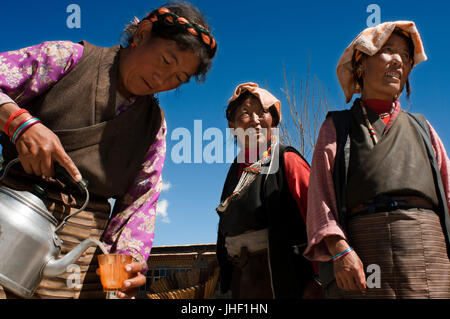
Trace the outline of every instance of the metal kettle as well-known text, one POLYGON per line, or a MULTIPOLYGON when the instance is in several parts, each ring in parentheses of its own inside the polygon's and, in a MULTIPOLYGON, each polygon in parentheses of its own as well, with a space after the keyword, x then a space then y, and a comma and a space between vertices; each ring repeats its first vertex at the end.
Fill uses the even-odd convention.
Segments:
MULTIPOLYGON (((91 238, 86 239, 62 258, 57 259, 60 252, 62 243, 56 233, 63 227, 67 220, 85 209, 89 201, 89 193, 85 182, 79 182, 76 186, 86 194, 86 198, 82 207, 74 213, 69 215, 58 225, 58 221, 47 209, 43 201, 35 194, 25 191, 19 191, 0 185, 0 285, 21 297, 28 298, 32 296, 44 276, 49 277, 54 277, 65 272, 67 267, 78 259, 86 249, 97 245, 98 241, 91 238)), ((0 181, 5 177, 9 168, 20 160, 16 159, 6 165, 0 181)), ((60 165, 58 170, 62 170, 70 177, 60 165)))

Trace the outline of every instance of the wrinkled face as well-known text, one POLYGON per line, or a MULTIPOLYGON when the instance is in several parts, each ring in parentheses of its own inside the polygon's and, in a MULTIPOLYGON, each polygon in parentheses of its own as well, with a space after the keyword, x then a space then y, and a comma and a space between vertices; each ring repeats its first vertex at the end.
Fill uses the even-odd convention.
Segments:
MULTIPOLYGON (((177 88, 182 84, 188 82, 191 77, 196 71, 200 63, 200 59, 191 51, 181 51, 175 41, 150 36, 148 29, 139 39, 135 47, 128 47, 122 51, 119 62, 119 90, 126 95, 148 95, 177 88)), ((135 38, 141 36, 138 34, 135 38)))
POLYGON ((368 56, 363 60, 361 65, 363 70, 363 85, 362 96, 366 99, 378 99, 390 101, 398 94, 399 96, 403 89, 412 67, 411 62, 413 52, 410 51, 407 40, 403 37, 393 33, 383 47, 373 56, 368 56))
POLYGON ((241 106, 239 106, 235 112, 234 122, 229 122, 229 127, 235 129, 236 136, 239 144, 247 149, 255 149, 258 144, 265 147, 270 135, 270 130, 272 126, 272 117, 269 111, 263 108, 258 98, 251 96, 244 100, 241 106))

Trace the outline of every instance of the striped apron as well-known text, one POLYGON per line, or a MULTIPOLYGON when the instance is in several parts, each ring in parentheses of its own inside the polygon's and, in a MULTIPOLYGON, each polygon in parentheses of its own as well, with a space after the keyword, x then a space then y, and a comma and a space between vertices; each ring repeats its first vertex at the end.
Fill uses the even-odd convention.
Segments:
POLYGON ((368 279, 368 285, 372 285, 373 289, 368 287, 365 292, 345 291, 338 288, 334 280, 326 290, 325 294, 327 298, 376 298, 380 299, 409 298, 450 298, 450 262, 447 254, 445 239, 439 217, 431 210, 423 208, 412 208, 410 209, 399 209, 391 211, 357 215, 350 218, 348 224, 348 237, 349 241, 361 260, 368 279), (379 270, 378 275, 371 271, 366 272, 368 268, 379 270), (378 285, 376 278, 379 274, 378 285))

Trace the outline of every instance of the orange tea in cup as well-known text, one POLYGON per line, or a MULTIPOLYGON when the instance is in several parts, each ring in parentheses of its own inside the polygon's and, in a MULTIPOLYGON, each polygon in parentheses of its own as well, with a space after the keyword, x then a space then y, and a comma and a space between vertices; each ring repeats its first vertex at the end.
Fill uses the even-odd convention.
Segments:
POLYGON ((130 274, 124 269, 126 265, 132 263, 132 256, 123 254, 104 254, 98 256, 99 267, 100 273, 100 279, 103 287, 103 291, 106 292, 121 291, 124 281, 131 278, 130 274))

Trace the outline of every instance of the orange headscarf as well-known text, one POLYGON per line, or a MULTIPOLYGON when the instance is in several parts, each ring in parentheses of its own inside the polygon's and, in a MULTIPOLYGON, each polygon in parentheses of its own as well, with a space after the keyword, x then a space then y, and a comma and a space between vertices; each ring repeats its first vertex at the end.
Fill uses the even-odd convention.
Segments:
POLYGON ((240 95, 246 91, 248 91, 259 99, 263 108, 267 111, 273 105, 278 113, 279 121, 281 121, 281 102, 268 91, 264 89, 259 87, 257 83, 249 82, 248 83, 244 83, 237 86, 234 92, 232 97, 229 99, 229 103, 237 99, 240 95))
POLYGON ((374 55, 380 50, 391 35, 394 29, 398 28, 407 33, 408 33, 414 45, 414 66, 423 61, 427 60, 422 41, 414 22, 410 21, 395 21, 382 23, 374 27, 371 27, 364 30, 355 38, 345 50, 340 59, 337 66, 337 77, 344 92, 347 104, 351 99, 353 94, 360 93, 361 89, 354 79, 353 74, 352 58, 356 49, 370 56, 374 55))

